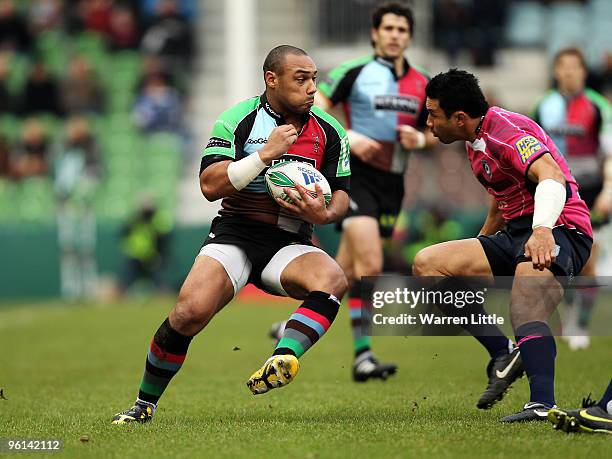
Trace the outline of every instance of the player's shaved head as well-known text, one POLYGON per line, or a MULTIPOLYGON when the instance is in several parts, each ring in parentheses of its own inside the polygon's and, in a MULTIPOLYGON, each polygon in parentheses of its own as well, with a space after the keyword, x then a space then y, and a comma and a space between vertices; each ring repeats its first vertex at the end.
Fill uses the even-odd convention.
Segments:
POLYGON ((281 45, 272 49, 265 58, 263 66, 263 72, 271 71, 278 75, 282 74, 284 61, 286 56, 289 55, 307 56, 308 54, 303 50, 297 47, 289 45, 281 45))
POLYGON ((437 99, 441 108, 448 118, 457 111, 463 111, 473 118, 483 116, 487 111, 489 106, 479 85, 478 80, 473 74, 462 70, 452 69, 447 72, 439 74, 432 78, 426 87, 426 94, 429 99, 437 99))

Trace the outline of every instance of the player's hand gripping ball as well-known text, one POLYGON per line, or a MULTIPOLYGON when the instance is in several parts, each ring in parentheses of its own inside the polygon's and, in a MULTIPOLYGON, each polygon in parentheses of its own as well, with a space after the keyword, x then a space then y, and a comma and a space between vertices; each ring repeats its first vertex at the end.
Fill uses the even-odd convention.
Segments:
MULTIPOLYGON (((295 184, 299 184, 306 189, 309 195, 315 199, 317 198, 317 193, 315 187, 318 184, 321 188, 326 205, 330 203, 332 195, 330 185, 324 176, 310 164, 302 162, 284 161, 273 166, 269 167, 265 175, 266 185, 268 192, 274 199, 279 198, 292 204, 291 198, 284 191, 285 188, 295 190, 295 184)), ((296 189, 295 194, 299 194, 296 189)))

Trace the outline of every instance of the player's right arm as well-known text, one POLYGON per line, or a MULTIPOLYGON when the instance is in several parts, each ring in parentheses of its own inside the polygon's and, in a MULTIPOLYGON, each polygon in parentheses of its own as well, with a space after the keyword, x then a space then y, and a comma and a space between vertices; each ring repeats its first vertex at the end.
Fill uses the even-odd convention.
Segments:
POLYGON ((503 228, 505 224, 502 214, 498 207, 497 202, 493 197, 491 201, 487 217, 479 233, 479 236, 496 234, 495 233, 503 228))
MULTIPOLYGON (((209 161, 220 159, 204 167, 200 174, 200 189, 207 200, 212 201, 228 196, 244 188, 264 170, 273 160, 282 156, 297 139, 298 134, 294 126, 289 124, 280 126, 272 130, 267 143, 260 151, 237 160, 233 159, 224 160, 218 157, 211 158, 209 161)), ((226 148, 231 148, 231 141, 227 139, 235 137, 226 135, 223 142, 215 142, 222 145, 226 148)), ((217 128, 217 134, 223 129, 215 127, 211 139, 220 138, 214 135, 217 128)), ((215 156, 213 152, 209 152, 209 156, 215 156)), ((212 148, 220 148, 217 144, 212 148)), ((233 145, 235 151, 237 146, 233 145)))

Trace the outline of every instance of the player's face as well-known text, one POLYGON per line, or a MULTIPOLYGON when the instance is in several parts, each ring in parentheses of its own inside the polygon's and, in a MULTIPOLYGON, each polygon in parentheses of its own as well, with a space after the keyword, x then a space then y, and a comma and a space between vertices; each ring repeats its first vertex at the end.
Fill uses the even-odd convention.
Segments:
POLYGON ((563 92, 575 93, 581 91, 584 87, 587 75, 585 70, 579 57, 571 54, 567 54, 559 57, 554 68, 554 76, 557 81, 559 90, 563 92))
POLYGON ((317 90, 316 85, 317 68, 313 61, 309 56, 288 54, 283 65, 283 72, 277 76, 277 83, 276 90, 280 101, 288 111, 299 114, 303 114, 309 112, 314 103, 314 96, 317 90))
POLYGON ((382 18, 380 26, 376 29, 371 29, 371 38, 374 44, 376 54, 385 57, 393 59, 403 55, 410 43, 411 39, 411 31, 407 19, 403 16, 399 16, 392 13, 386 13, 382 18))
POLYGON ((459 130, 454 115, 449 118, 447 117, 445 112, 440 108, 439 101, 436 99, 427 98, 426 103, 426 108, 428 112, 427 125, 431 130, 434 136, 438 138, 443 144, 449 144, 460 139, 459 134, 459 130))

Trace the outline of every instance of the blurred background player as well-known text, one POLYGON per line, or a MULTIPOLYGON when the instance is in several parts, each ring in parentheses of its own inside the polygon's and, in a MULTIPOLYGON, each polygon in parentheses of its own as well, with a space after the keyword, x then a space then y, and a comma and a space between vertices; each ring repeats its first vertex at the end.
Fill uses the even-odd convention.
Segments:
POLYGON ((600 433, 612 434, 612 379, 599 402, 595 402, 590 399, 590 395, 583 399, 582 408, 573 410, 551 409, 548 414, 548 419, 553 425, 555 429, 563 430, 568 433, 573 432, 600 433))
POLYGON ((145 371, 134 407, 112 417, 113 424, 148 421, 152 418, 158 401, 172 378, 181 368, 191 341, 228 302, 249 282, 273 294, 304 300, 289 320, 273 354, 246 384, 255 396, 290 383, 299 371, 298 359, 324 335, 334 320, 347 286, 346 278, 338 264, 322 250, 312 245, 311 238, 314 224, 326 224, 339 220, 347 210, 350 169, 348 141, 345 131, 333 117, 313 106, 317 69, 311 58, 301 49, 285 44, 270 50, 263 67, 266 90, 262 95, 248 99, 235 105, 221 115, 204 150, 200 171, 200 189, 209 202, 222 198, 222 207, 181 289, 177 302, 154 336, 147 357, 145 371), (327 207, 319 186, 317 198, 309 197, 303 188, 297 187, 299 194, 285 188, 294 204, 271 198, 265 189, 264 170, 276 159, 306 161, 321 171, 331 185, 332 197, 327 207))
POLYGON ((411 42, 414 31, 413 11, 404 3, 394 2, 381 5, 372 14, 371 42, 375 54, 345 62, 331 72, 319 85, 317 104, 327 111, 341 104, 346 116, 345 120, 351 151, 352 189, 349 210, 341 224, 342 236, 336 259, 344 271, 351 285, 349 292, 349 308, 354 347, 353 380, 366 381, 370 378, 384 378, 396 372, 396 364, 379 362, 371 350, 371 338, 364 334, 363 326, 366 321, 362 309, 362 277, 380 275, 383 267, 383 239, 390 238, 401 207, 404 194, 404 172, 409 151, 431 147, 436 142, 432 135, 422 132, 426 127, 425 95, 424 91, 428 78, 422 71, 409 63, 404 55, 411 42))
POLYGON ((510 348, 508 340, 497 326, 488 325, 469 330, 489 352, 492 359, 488 371, 491 385, 506 378, 508 385, 523 371, 514 371, 521 361, 529 378, 530 400, 520 412, 502 418, 502 422, 546 420, 548 410, 555 407, 554 383, 555 341, 547 321, 562 297, 563 287, 556 277, 571 278, 579 274, 589 257, 592 243, 592 231, 586 205, 577 192, 578 187, 564 160, 551 139, 542 128, 526 116, 488 105, 474 75, 455 69, 435 76, 427 85, 428 125, 443 144, 464 140, 474 176, 494 198, 489 213, 478 237, 442 243, 424 249, 416 255, 412 273, 421 276, 513 276, 510 308, 511 320, 519 350, 510 348), (495 368, 497 362, 503 362, 502 368, 495 368))
MULTIPOLYGON (((565 158, 579 185, 579 193, 586 203, 591 213, 591 221, 594 231, 607 223, 612 209, 612 124, 610 104, 606 98, 592 89, 585 87, 588 70, 582 52, 576 48, 564 48, 557 53, 553 61, 554 87, 545 94, 533 111, 532 116, 549 134, 565 158)), ((563 334, 571 349, 587 348, 590 342, 588 326, 598 289, 597 287, 572 289, 567 297, 572 304, 565 319, 563 334)), ((596 236, 589 260, 581 272, 582 276, 595 276, 599 248, 596 236)))
POLYGON ((67 122, 65 130, 65 139, 59 147, 54 162, 54 183, 57 200, 57 219, 60 256, 61 288, 63 297, 69 299, 92 298, 95 293, 97 274, 95 251, 96 247, 96 218, 94 208, 96 190, 103 174, 103 169, 98 144, 93 136, 87 119, 80 117, 74 117, 67 122))
POLYGON ((168 246, 169 238, 172 228, 172 220, 163 210, 158 207, 151 196, 144 196, 136 213, 126 222, 121 231, 122 247, 125 256, 122 275, 120 279, 120 293, 126 293, 132 285, 141 280, 147 280, 157 290, 163 292, 167 286, 163 275, 168 255, 168 246))

